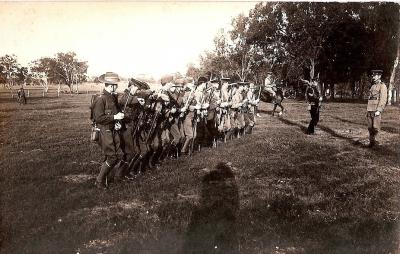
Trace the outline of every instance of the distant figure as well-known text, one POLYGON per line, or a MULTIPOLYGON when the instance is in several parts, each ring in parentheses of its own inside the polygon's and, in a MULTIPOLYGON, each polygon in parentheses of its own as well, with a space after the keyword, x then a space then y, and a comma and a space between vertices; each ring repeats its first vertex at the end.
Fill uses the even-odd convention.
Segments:
POLYGON ((320 106, 322 101, 322 98, 319 86, 318 79, 314 78, 313 78, 311 82, 305 80, 301 80, 307 83, 307 87, 305 95, 308 103, 308 111, 310 112, 311 118, 306 134, 311 135, 315 134, 315 128, 319 121, 320 110, 320 106))
POLYGON ((274 106, 272 114, 273 117, 275 113, 278 106, 282 109, 281 110, 278 114, 280 117, 285 110, 282 104, 282 101, 285 99, 283 89, 280 87, 276 89, 276 93, 275 97, 274 97, 272 102, 274 106))
POLYGON ((200 204, 196 207, 192 213, 190 222, 188 226, 186 240, 183 249, 182 254, 202 254, 219 253, 234 254, 239 253, 239 245, 237 231, 236 220, 239 210, 239 193, 232 167, 227 163, 219 163, 214 169, 202 178, 202 187, 200 200, 200 204))
POLYGON ((20 104, 26 104, 27 102, 24 89, 23 88, 22 86, 18 91, 17 94, 17 100, 19 103, 20 104))
POLYGON ((381 81, 381 77, 383 72, 382 70, 372 70, 372 85, 369 91, 368 103, 367 108, 367 118, 369 134, 369 143, 368 147, 372 147, 378 144, 376 137, 381 127, 381 114, 383 111, 387 102, 387 89, 385 84, 381 81))
POLYGON ((276 95, 276 85, 273 80, 272 72, 267 72, 267 77, 265 78, 264 87, 264 91, 268 93, 273 99, 276 95))

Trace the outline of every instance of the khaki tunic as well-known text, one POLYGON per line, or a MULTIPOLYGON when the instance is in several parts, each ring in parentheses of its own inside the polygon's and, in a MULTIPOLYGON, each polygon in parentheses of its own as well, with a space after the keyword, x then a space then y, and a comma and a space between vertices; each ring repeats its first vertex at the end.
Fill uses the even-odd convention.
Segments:
POLYGON ((376 135, 377 133, 381 128, 381 115, 377 116, 375 116, 375 111, 383 112, 387 102, 387 90, 386 85, 382 82, 381 82, 371 86, 369 93, 367 109, 368 113, 367 114, 367 118, 368 128, 372 135, 376 135))

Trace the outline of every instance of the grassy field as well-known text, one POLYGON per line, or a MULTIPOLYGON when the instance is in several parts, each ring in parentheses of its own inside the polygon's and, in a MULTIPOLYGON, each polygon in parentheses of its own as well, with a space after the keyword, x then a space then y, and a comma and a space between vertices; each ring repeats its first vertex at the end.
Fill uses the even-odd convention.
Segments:
POLYGON ((90 128, 89 107, 90 95, 64 95, 59 98, 32 98, 22 107, 10 98, 0 98, 1 248, 2 253, 190 253, 188 244, 201 238, 207 240, 202 246, 205 253, 231 253, 228 247, 244 253, 399 253, 400 149, 400 129, 399 108, 389 106, 384 114, 380 139, 382 146, 372 150, 365 147, 368 135, 365 120, 365 104, 324 103, 316 135, 308 136, 303 133, 309 119, 305 103, 285 100, 288 111, 282 118, 271 117, 271 104, 260 105, 260 118, 253 134, 222 144, 216 149, 206 148, 192 156, 166 161, 158 170, 147 173, 135 182, 115 185, 106 191, 95 189, 93 183, 103 157, 99 147, 89 141, 90 128), (221 182, 202 180, 207 173, 206 167, 211 168, 221 161, 230 161, 234 167, 234 177, 221 182), (213 242, 213 234, 223 233, 224 240, 213 242), (219 241, 231 246, 218 246, 219 241))

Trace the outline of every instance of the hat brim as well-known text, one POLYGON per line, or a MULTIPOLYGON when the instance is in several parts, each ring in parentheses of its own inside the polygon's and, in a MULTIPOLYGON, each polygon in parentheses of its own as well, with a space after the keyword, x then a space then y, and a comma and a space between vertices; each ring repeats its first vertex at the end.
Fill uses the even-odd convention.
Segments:
POLYGON ((120 81, 120 79, 118 78, 105 78, 105 74, 102 74, 98 79, 101 83, 105 83, 109 84, 118 85, 118 84, 120 81))

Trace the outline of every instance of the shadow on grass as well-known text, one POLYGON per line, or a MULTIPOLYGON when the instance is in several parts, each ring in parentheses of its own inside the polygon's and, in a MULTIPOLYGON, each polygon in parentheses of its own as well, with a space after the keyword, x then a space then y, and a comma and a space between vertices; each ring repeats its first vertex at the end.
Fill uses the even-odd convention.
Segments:
POLYGON ((292 121, 288 119, 280 117, 278 118, 276 118, 280 121, 285 124, 292 126, 296 126, 300 128, 303 133, 306 133, 307 129, 307 127, 301 124, 294 121, 292 121))
POLYGON ((220 162, 215 169, 203 177, 200 204, 196 207, 192 213, 186 236, 185 242, 182 253, 239 253, 238 239, 236 221, 239 208, 239 194, 234 175, 229 165, 220 162))
MULTIPOLYGON (((356 121, 352 121, 347 119, 345 119, 335 116, 330 116, 333 118, 340 121, 345 123, 349 123, 361 126, 365 126, 366 129, 367 124, 365 123, 361 123, 356 121)), ((387 126, 383 126, 381 129, 384 131, 395 134, 399 134, 400 132, 400 130, 396 128, 387 126)))

